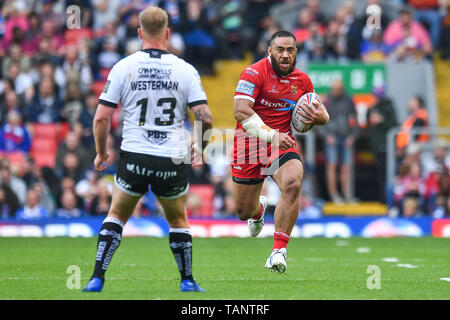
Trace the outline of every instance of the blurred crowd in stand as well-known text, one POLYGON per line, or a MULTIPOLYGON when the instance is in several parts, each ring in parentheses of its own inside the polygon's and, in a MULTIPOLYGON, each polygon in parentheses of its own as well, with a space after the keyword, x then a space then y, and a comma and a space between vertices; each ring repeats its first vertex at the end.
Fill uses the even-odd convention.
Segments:
MULTIPOLYGON (((62 218, 106 215, 109 207, 116 159, 120 144, 122 115, 119 111, 114 114, 111 133, 108 142, 108 169, 100 174, 91 168, 95 153, 92 124, 99 96, 111 67, 122 58, 140 49, 140 41, 137 36, 138 12, 149 5, 157 5, 168 11, 172 31, 168 50, 193 64, 202 75, 214 75, 214 61, 224 59, 241 59, 250 53, 255 61, 265 56, 269 37, 281 27, 279 9, 295 7, 298 18, 291 28, 296 37, 299 51, 298 60, 335 63, 350 61, 376 62, 391 61, 415 62, 431 58, 438 50, 443 58, 450 59, 450 0, 393 1, 366 0, 366 14, 357 14, 353 1, 345 1, 331 16, 325 14, 320 1, 209 0, 5 0, 0 2, 0 218, 35 219, 50 217, 62 218), (57 145, 51 147, 46 144, 42 125, 52 124, 57 145), (384 8, 385 3, 394 4, 399 8, 393 19, 389 19, 384 8), (382 9, 379 20, 370 21, 374 4, 382 9), (81 15, 79 19, 67 17, 70 8, 81 15), (380 28, 371 28, 370 24, 379 24, 380 28)), ((442 216, 450 212, 448 175, 450 162, 445 141, 441 141, 429 150, 424 147, 429 138, 426 134, 410 137, 408 133, 409 128, 429 126, 424 102, 420 96, 411 97, 409 106, 394 106, 382 86, 373 89, 374 103, 367 114, 367 135, 376 160, 379 200, 388 204, 393 214, 407 216, 423 214, 442 216), (398 174, 392 183, 385 181, 386 163, 386 134, 389 129, 400 124, 403 130, 397 139, 398 174), (409 116, 402 124, 395 117, 395 108, 409 108, 409 116)), ((334 81, 330 93, 322 97, 333 121, 316 131, 324 141, 326 160, 326 184, 329 198, 319 199, 315 191, 315 176, 306 170, 300 199, 300 218, 319 218, 324 200, 330 200, 338 204, 355 201, 349 189, 351 184, 348 173, 352 149, 362 129, 358 125, 354 102, 341 81, 334 81)), ((188 213, 192 216, 208 214, 217 217, 233 217, 235 213, 228 156, 225 152, 209 164, 197 169, 190 168, 190 182, 193 191, 188 202, 188 213), (211 206, 205 210, 204 194, 210 197, 211 206), (202 186, 197 193, 194 186, 202 186)), ((141 199, 135 212, 136 216, 161 216, 161 209, 150 191, 141 199)), ((262 193, 268 196, 270 213, 278 200, 279 191, 270 177, 265 183, 262 193)))

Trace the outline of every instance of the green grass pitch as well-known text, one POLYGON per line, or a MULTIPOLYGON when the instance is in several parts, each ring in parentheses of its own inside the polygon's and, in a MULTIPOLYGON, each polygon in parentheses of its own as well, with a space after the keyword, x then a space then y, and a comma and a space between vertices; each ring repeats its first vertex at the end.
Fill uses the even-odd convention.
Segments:
POLYGON ((0 238, 0 299, 201 299, 296 299, 450 299, 450 283, 440 278, 450 278, 450 239, 426 238, 401 238, 373 239, 361 238, 339 239, 314 238, 308 239, 292 239, 288 246, 288 268, 285 274, 272 273, 263 267, 272 247, 273 239, 267 238, 256 239, 236 238, 194 239, 193 266, 195 279, 208 291, 204 293, 179 293, 179 275, 166 238, 124 238, 106 274, 106 283, 102 293, 81 293, 80 289, 68 289, 67 280, 72 274, 66 273, 69 265, 78 265, 81 271, 81 288, 86 284, 92 272, 96 247, 97 238, 0 238), (373 273, 366 272, 370 265, 378 266, 380 271, 380 289, 368 289, 367 282, 373 273), (393 260, 383 261, 384 258, 397 258, 393 260))

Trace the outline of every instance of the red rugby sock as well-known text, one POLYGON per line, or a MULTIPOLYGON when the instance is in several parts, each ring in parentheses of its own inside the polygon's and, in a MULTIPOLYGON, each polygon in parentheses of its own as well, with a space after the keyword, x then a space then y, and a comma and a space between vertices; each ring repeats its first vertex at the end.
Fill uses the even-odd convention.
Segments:
POLYGON ((274 243, 273 250, 277 249, 286 248, 287 245, 290 239, 290 236, 287 234, 283 232, 274 232, 274 243))
POLYGON ((259 212, 256 216, 252 217, 252 219, 257 220, 259 220, 261 218, 263 211, 263 206, 264 205, 260 204, 260 208, 259 212))

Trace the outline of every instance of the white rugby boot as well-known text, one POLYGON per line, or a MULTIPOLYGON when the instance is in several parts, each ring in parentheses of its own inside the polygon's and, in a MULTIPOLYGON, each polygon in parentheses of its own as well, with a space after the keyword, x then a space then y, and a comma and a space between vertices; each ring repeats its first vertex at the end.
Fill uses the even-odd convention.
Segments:
POLYGON ((286 258, 287 254, 286 253, 286 248, 283 248, 279 249, 274 249, 269 257, 266 262, 265 267, 271 269, 271 273, 276 271, 280 274, 286 271, 287 267, 286 258))
POLYGON ((264 196, 260 196, 258 201, 262 204, 263 208, 262 214, 260 218, 258 220, 254 220, 253 218, 248 219, 248 228, 249 232, 252 237, 256 237, 261 231, 264 225, 264 215, 267 207, 268 201, 266 197, 264 196))

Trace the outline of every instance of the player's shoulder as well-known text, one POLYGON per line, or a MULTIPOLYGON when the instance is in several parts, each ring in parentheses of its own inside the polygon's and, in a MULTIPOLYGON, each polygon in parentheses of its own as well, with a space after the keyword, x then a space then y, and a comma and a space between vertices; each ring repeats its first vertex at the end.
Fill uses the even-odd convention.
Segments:
POLYGON ((296 68, 294 70, 288 77, 293 80, 296 80, 304 84, 312 85, 312 82, 308 74, 296 68))
POLYGON ((310 79, 307 73, 298 69, 299 68, 295 68, 293 74, 292 72, 291 76, 296 76, 300 78, 301 79, 310 79))
POLYGON ((170 55, 170 59, 171 59, 173 64, 178 66, 180 70, 184 71, 184 72, 196 75, 198 75, 198 71, 193 65, 181 58, 175 55, 171 54, 170 55))
POLYGON ((268 57, 261 59, 258 61, 246 67, 243 71, 243 73, 248 74, 251 76, 259 76, 263 75, 267 72, 268 62, 268 57))
POLYGON ((139 50, 137 52, 122 58, 117 62, 113 65, 112 70, 119 74, 126 74, 129 69, 130 65, 135 65, 137 58, 139 54, 139 50))

